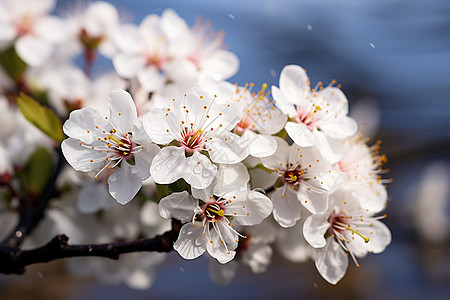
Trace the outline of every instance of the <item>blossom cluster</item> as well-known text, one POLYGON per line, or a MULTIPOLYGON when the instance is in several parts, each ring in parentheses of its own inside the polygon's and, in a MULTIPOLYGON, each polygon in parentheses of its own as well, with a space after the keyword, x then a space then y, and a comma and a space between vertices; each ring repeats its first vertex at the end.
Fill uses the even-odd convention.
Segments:
MULTIPOLYGON (((344 275, 350 258, 359 266, 357 259, 369 253, 381 253, 391 241, 390 231, 380 220, 388 201, 382 166, 386 158, 379 154, 379 143, 369 147, 358 128, 357 122, 348 115, 348 99, 334 80, 325 86, 320 82, 313 88, 305 69, 297 65, 286 65, 281 72, 278 85, 233 84, 226 81, 238 71, 239 61, 236 55, 224 49, 223 32, 214 30, 210 22, 199 19, 192 28, 171 9, 145 17, 139 25, 121 23, 117 9, 109 3, 98 1, 77 9, 63 18, 51 14, 56 1, 5 0, 0 3, 0 72, 1 80, 0 108, 1 136, 0 151, 6 159, 0 162, 0 182, 10 189, 0 200, 0 218, 17 210, 21 197, 12 191, 21 184, 17 179, 36 149, 50 147, 52 142, 23 118, 14 105, 18 92, 26 93, 50 107, 64 119, 63 132, 67 137, 60 146, 69 165, 59 179, 60 197, 52 201, 45 221, 28 243, 39 243, 57 233, 67 233, 75 242, 92 243, 153 236, 168 229, 168 219, 175 218, 184 224, 173 247, 184 259, 194 259, 206 253, 211 257, 211 278, 222 285, 229 282, 236 272, 237 263, 247 264, 255 273, 265 272, 270 263, 274 247, 289 261, 300 262, 312 259, 324 279, 335 285, 344 275), (98 54, 111 60, 114 70, 93 76, 98 54), (15 59, 15 67, 12 71, 4 61, 15 59), (84 70, 75 63, 77 57, 84 61, 84 70)), ((84 264, 73 260, 70 269, 77 274, 94 273, 108 282, 125 282, 138 289, 151 285, 155 265, 161 262, 161 255, 132 255, 113 267, 102 262, 84 264)))

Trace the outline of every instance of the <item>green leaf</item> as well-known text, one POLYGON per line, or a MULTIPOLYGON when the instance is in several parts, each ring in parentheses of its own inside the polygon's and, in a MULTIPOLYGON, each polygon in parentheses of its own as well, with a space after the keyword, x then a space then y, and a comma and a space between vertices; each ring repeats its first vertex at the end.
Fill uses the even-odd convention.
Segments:
POLYGON ((49 153, 45 148, 38 148, 33 154, 30 158, 25 168, 26 189, 28 195, 33 195, 37 197, 41 195, 47 186, 51 178, 53 171, 53 161, 52 157, 49 153))
POLYGON ((17 82, 21 81, 24 73, 27 67, 26 63, 22 61, 15 50, 13 45, 5 50, 0 52, 0 65, 3 69, 10 77, 12 79, 17 82))
POLYGON ((42 106, 42 105, 32 98, 22 93, 18 98, 17 103, 20 110, 26 119, 58 143, 61 143, 65 138, 65 136, 62 129, 62 125, 61 121, 55 113, 54 111, 47 107, 42 106))

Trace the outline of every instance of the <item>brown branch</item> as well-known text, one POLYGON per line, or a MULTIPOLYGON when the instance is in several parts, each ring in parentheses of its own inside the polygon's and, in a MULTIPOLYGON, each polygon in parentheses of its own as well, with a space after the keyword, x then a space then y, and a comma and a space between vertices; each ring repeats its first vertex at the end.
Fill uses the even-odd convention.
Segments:
POLYGON ((21 210, 18 224, 10 234, 1 244, 2 245, 13 248, 19 246, 22 242, 24 237, 30 233, 38 224, 44 216, 44 213, 49 201, 54 195, 56 181, 61 171, 64 164, 64 158, 62 152, 60 148, 56 148, 55 150, 57 153, 57 163, 51 179, 50 179, 49 183, 44 192, 41 196, 38 202, 34 205, 27 205, 21 210))
POLYGON ((53 238, 50 242, 43 246, 32 250, 21 250, 17 248, 9 247, 0 247, 0 273, 7 274, 23 274, 25 271, 25 267, 32 264, 48 262, 63 258, 91 256, 102 257, 113 259, 118 259, 121 254, 146 251, 151 252, 170 252, 173 248, 173 244, 177 238, 182 225, 180 221, 172 219, 172 229, 151 239, 144 239, 103 244, 73 245, 68 245, 68 237, 65 235, 59 235, 53 238))

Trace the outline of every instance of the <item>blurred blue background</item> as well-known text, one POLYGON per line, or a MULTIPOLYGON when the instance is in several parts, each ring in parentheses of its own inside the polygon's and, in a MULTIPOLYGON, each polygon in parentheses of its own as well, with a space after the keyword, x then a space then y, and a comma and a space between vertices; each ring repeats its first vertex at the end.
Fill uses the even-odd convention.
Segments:
MULTIPOLYGON (((239 83, 251 82, 277 85, 280 72, 285 64, 298 64, 308 69, 313 85, 318 81, 328 82, 336 78, 349 99, 351 113, 366 125, 368 134, 383 141, 382 150, 389 158, 387 166, 391 171, 386 177, 395 179, 388 187, 390 198, 386 222, 393 232, 393 242, 384 253, 363 258, 359 269, 350 264, 347 274, 337 286, 331 286, 318 275, 312 262, 304 264, 293 264, 277 256, 266 274, 254 275, 244 267, 228 287, 217 286, 209 279, 207 258, 186 262, 172 252, 166 262, 160 267, 153 287, 147 291, 134 291, 124 286, 112 287, 86 282, 60 283, 64 290, 56 294, 41 294, 47 298, 92 299, 163 299, 195 297, 268 299, 279 297, 290 299, 319 299, 327 297, 334 299, 417 299, 421 298, 450 299, 450 250, 448 222, 437 225, 445 228, 435 228, 444 232, 440 239, 434 239, 421 233, 420 216, 433 219, 433 208, 443 211, 449 217, 449 195, 444 193, 444 203, 435 204, 435 195, 422 199, 420 189, 428 178, 424 173, 434 161, 448 175, 450 147, 450 0, 383 0, 375 1, 331 0, 239 1, 235 0, 221 1, 180 0, 176 1, 111 0, 126 20, 138 23, 149 13, 160 14, 166 8, 172 8, 192 26, 198 14, 211 19, 215 28, 226 30, 225 44, 240 58, 240 72, 230 80, 239 83), (417 211, 419 201, 425 202, 431 210, 417 211)), ((17 296, 18 290, 28 296, 26 287, 51 285, 51 274, 39 280, 36 273, 39 268, 33 267, 24 280, 12 282, 9 291, 17 296)), ((439 187, 450 186, 447 176, 438 176, 437 181, 441 180, 439 187)), ((59 1, 59 9, 63 9, 69 1, 59 1)))

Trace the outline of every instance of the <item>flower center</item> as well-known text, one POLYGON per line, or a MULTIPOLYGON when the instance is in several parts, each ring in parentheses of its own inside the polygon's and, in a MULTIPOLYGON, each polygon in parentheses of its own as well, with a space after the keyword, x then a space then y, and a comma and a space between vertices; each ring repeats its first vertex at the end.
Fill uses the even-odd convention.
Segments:
POLYGON ((292 167, 284 171, 281 178, 282 178, 283 183, 291 185, 298 185, 300 182, 302 178, 305 173, 305 170, 301 169, 300 165, 296 167, 292 167))
POLYGON ((224 216, 224 210, 222 206, 220 204, 216 203, 211 203, 213 204, 208 204, 204 209, 204 213, 208 222, 217 222, 217 220, 224 216))
POLYGON ((188 153, 193 153, 195 150, 200 151, 204 148, 203 147, 205 140, 204 132, 200 129, 196 131, 192 130, 193 129, 184 128, 181 133, 182 138, 180 142, 182 146, 183 146, 188 153))
POLYGON ((353 229, 351 226, 350 221, 348 217, 342 214, 332 214, 329 219, 330 225, 330 230, 332 235, 335 235, 342 240, 342 234, 346 231, 348 231, 352 233, 350 234, 355 234, 362 238, 365 242, 365 243, 369 243, 369 238, 362 235, 357 229, 353 229))

